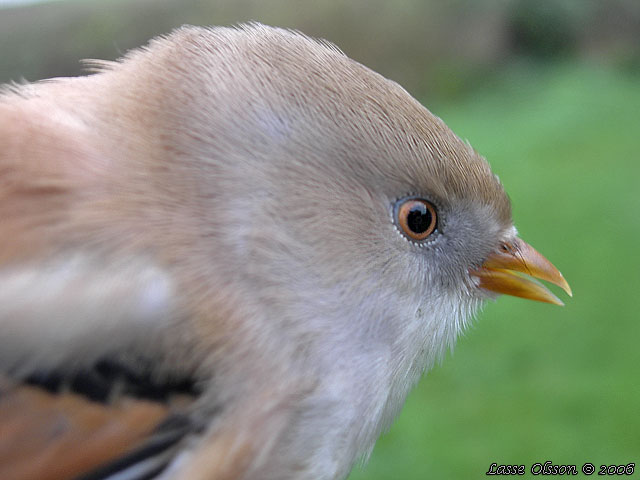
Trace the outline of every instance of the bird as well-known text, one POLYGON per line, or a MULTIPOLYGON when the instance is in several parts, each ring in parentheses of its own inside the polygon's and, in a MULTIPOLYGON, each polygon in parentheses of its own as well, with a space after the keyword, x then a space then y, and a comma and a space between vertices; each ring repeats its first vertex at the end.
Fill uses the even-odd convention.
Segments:
POLYGON ((391 424, 413 385, 452 345, 483 304, 504 294, 560 305, 562 301, 538 280, 554 283, 571 295, 570 286, 555 266, 517 235, 507 193, 485 159, 403 88, 345 55, 337 46, 293 30, 253 23, 229 27, 181 27, 114 61, 90 61, 88 75, 3 86, 0 103, 0 479, 22 479, 343 479, 391 424))

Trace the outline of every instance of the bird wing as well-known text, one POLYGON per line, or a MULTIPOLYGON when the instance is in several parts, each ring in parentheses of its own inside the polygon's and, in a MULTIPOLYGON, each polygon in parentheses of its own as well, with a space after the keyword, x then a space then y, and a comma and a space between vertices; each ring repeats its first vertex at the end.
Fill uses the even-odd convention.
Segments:
POLYGON ((200 394, 195 379, 181 375, 157 375, 154 371, 152 350, 156 331, 168 325, 166 305, 167 286, 164 275, 138 261, 103 263, 86 255, 78 254, 42 263, 40 268, 22 265, 0 268, 0 459, 0 478, 9 480, 86 478, 91 479, 107 478, 117 472, 120 479, 143 479, 162 470, 179 451, 184 438, 199 430, 189 416, 189 409, 200 394))
POLYGON ((86 478, 99 479, 118 473, 121 480, 143 479, 161 470, 171 460, 188 434, 196 430, 188 411, 199 394, 190 375, 158 374, 156 363, 161 363, 167 350, 162 344, 163 336, 176 322, 175 288, 171 275, 141 248, 129 251, 122 246, 133 243, 131 237, 117 243, 122 234, 104 223, 114 208, 103 205, 103 168, 108 162, 96 147, 95 133, 84 123, 54 104, 55 95, 0 95, 0 478, 9 480, 86 478))
POLYGON ((0 394, 0 478, 15 480, 40 479, 44 480, 74 478, 84 474, 89 478, 107 478, 96 473, 89 475, 97 466, 103 466, 101 471, 106 472, 107 465, 116 458, 138 449, 144 448, 148 437, 157 435, 159 424, 169 416, 167 408, 159 403, 127 399, 112 405, 101 404, 74 393, 51 393, 36 387, 24 386, 4 387, 0 394))

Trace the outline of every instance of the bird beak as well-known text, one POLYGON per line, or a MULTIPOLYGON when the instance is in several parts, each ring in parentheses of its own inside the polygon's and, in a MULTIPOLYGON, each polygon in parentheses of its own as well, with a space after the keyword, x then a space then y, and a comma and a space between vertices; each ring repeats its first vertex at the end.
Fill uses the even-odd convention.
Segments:
POLYGON ((470 271, 471 274, 477 277, 481 288, 495 292, 563 306, 565 304, 542 284, 531 279, 524 275, 547 281, 560 287, 570 296, 572 296, 571 288, 558 269, 542 255, 520 238, 516 238, 513 242, 502 242, 500 250, 490 254, 479 269, 470 271))

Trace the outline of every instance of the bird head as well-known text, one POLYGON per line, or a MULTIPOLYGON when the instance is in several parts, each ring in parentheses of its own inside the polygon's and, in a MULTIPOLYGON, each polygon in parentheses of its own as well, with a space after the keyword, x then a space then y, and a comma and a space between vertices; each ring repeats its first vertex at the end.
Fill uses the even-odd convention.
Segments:
MULTIPOLYGON (((518 237, 505 190, 485 159, 400 86, 347 57, 335 47, 294 32, 253 25, 243 29, 183 30, 150 45, 154 55, 137 51, 128 61, 151 78, 139 85, 162 83, 166 92, 155 105, 159 127, 170 148, 172 166, 189 182, 189 197, 179 204, 193 204, 188 213, 203 212, 194 222, 199 254, 185 252, 222 305, 221 311, 243 311, 241 325, 252 319, 241 342, 252 341, 281 355, 290 347, 292 363, 316 372, 327 392, 335 392, 364 418, 357 431, 366 449, 399 410, 409 389, 425 369, 449 347, 483 301, 502 293, 554 303, 561 303, 547 288, 529 278, 536 277, 570 289, 555 267, 518 237), (153 71, 160 58, 164 68, 153 71), (363 412, 378 412, 369 419, 363 412)), ((325 416, 325 425, 342 421, 342 416, 325 416)), ((131 93, 132 104, 138 106, 142 91, 131 93)))
POLYGON ((398 85, 345 56, 335 47, 289 31, 253 25, 243 29, 183 30, 153 45, 154 57, 137 52, 132 59, 140 64, 166 58, 162 72, 172 96, 158 104, 173 115, 163 118, 175 163, 199 167, 191 182, 202 195, 198 211, 207 211, 199 228, 222 254, 200 260, 226 272, 243 299, 261 297, 256 308, 323 332, 340 332, 341 336, 363 339, 372 332, 394 344, 412 338, 432 354, 453 342, 456 334, 482 302, 499 292, 552 303, 562 303, 546 288, 521 274, 552 282, 571 292, 558 269, 517 236, 506 191, 484 158, 398 85), (172 62, 179 57, 179 69, 172 62))

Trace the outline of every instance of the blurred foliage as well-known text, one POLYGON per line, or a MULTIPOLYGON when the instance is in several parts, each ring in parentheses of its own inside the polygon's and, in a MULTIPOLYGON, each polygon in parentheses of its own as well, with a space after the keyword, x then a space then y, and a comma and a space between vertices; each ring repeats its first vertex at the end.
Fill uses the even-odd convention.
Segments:
POLYGON ((69 0, 18 8, 0 10, 0 83, 24 78, 30 81, 53 76, 77 75, 82 72, 81 58, 115 59, 131 48, 144 44, 151 37, 186 23, 201 25, 230 25, 254 20, 269 24, 299 29, 313 36, 325 38, 337 44, 350 56, 400 83, 417 97, 452 98, 480 85, 507 64, 522 56, 552 57, 571 54, 616 64, 640 65, 640 3, 636 0, 560 0, 550 1, 528 0, 452 0, 447 2, 432 0, 328 0, 302 3, 292 0, 140 0, 69 0))
POLYGON ((0 82, 80 73, 80 58, 116 59, 128 49, 182 24, 232 24, 253 20, 297 29, 336 42, 347 54, 404 85, 488 158, 513 200, 515 221, 523 237, 560 267, 576 292, 564 309, 505 297, 490 305, 441 366, 434 369, 416 388, 395 425, 378 443, 366 468, 355 470, 350 479, 463 479, 483 477, 491 462, 528 465, 549 459, 557 463, 626 463, 640 461, 640 383, 638 378, 640 333, 638 289, 640 222, 638 135, 640 131, 640 3, 636 0, 510 0, 394 1, 373 0, 298 2, 291 0, 188 0, 82 1, 75 0, 0 11, 0 82))

